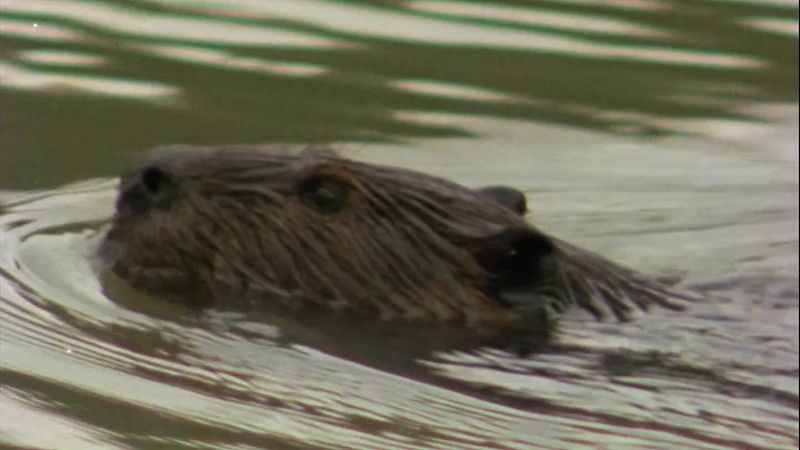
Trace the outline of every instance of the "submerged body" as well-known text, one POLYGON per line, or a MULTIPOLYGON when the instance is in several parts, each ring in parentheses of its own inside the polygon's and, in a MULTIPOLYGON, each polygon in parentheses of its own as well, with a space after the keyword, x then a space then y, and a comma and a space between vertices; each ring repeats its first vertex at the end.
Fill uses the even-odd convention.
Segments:
POLYGON ((244 147, 222 148, 173 146, 154 149, 138 161, 121 180, 116 216, 101 250, 115 273, 136 287, 149 291, 177 294, 186 302, 204 306, 236 299, 278 302, 293 308, 305 307, 373 313, 384 319, 458 322, 477 327, 521 323, 578 305, 600 318, 612 315, 622 320, 654 303, 671 308, 682 307, 682 295, 603 258, 545 234, 524 220, 525 198, 521 192, 503 186, 473 190, 439 178, 412 171, 351 161, 324 150, 287 151, 244 147))

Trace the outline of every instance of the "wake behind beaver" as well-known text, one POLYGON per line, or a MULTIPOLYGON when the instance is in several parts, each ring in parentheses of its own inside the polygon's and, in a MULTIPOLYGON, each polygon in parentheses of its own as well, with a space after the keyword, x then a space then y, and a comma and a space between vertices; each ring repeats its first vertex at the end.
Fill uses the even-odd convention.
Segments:
POLYGON ((459 323, 472 328, 526 327, 550 322, 570 306, 582 307, 599 319, 610 317, 623 321, 653 305, 679 310, 691 296, 668 287, 595 254, 545 234, 524 219, 526 196, 513 188, 497 186, 474 190, 443 179, 410 170, 374 165, 346 159, 329 150, 309 149, 298 153, 276 148, 237 147, 223 148, 178 145, 157 148, 143 155, 121 179, 114 221, 100 251, 115 273, 140 290, 176 295, 188 304, 207 307, 238 299, 326 311, 355 311, 388 320, 459 323))

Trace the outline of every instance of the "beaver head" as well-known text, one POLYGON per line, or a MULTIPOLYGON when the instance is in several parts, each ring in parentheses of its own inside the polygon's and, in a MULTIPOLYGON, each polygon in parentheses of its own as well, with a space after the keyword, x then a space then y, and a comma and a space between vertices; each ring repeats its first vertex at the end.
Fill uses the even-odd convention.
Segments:
POLYGON ((148 291, 179 293, 187 302, 201 304, 237 299, 280 302, 287 305, 371 311, 386 319, 457 321, 472 324, 507 322, 577 303, 600 317, 609 311, 624 319, 635 306, 643 307, 653 301, 672 306, 666 289, 602 258, 548 236, 524 220, 525 198, 519 191, 503 187, 472 190, 446 180, 407 170, 377 166, 345 159, 329 151, 309 150, 295 153, 273 149, 172 146, 150 150, 121 178, 115 217, 102 249, 114 272, 134 286, 148 291))

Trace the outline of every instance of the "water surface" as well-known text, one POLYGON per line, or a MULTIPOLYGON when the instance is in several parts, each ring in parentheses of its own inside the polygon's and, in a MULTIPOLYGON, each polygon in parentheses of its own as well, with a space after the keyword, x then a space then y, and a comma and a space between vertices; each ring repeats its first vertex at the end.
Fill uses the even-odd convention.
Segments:
POLYGON ((559 1, 482 3, 449 1, 150 1, 4 0, 0 6, 0 181, 2 188, 0 223, 0 442, 9 447, 82 449, 277 448, 796 448, 798 444, 798 328, 797 3, 777 1, 559 1), (353 158, 427 171, 473 186, 504 183, 526 191, 536 226, 657 277, 675 278, 707 298, 684 312, 654 310, 624 324, 597 322, 577 312, 564 317, 554 341, 528 355, 491 347, 447 348, 436 333, 385 326, 358 328, 335 323, 298 322, 265 315, 213 311, 198 315, 106 282, 94 253, 113 209, 115 177, 143 148, 168 143, 332 143, 353 158))

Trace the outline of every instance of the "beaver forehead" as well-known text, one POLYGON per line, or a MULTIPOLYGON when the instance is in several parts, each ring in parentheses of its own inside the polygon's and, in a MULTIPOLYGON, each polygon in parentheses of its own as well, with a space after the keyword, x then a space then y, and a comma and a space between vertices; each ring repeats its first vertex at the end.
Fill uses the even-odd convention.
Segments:
POLYGON ((157 167, 179 177, 218 185, 233 184, 240 186, 247 184, 256 184, 263 188, 270 188, 280 191, 292 188, 296 182, 312 176, 333 176, 350 183, 353 187, 372 191, 377 190, 384 191, 395 196, 425 196, 429 199, 449 203, 478 203, 492 207, 494 203, 470 189, 445 179, 406 169, 376 165, 347 159, 326 148, 250 147, 243 146, 223 147, 208 147, 185 145, 173 145, 152 149, 137 160, 128 174, 131 178, 146 168, 157 167))
POLYGON ((156 168, 183 178, 221 177, 238 175, 242 178, 259 175, 260 179, 268 178, 270 171, 280 170, 285 171, 296 171, 304 161, 310 162, 317 157, 305 156, 289 149, 248 147, 210 147, 187 145, 171 145, 152 149, 137 159, 128 173, 137 173, 150 168, 156 168))

